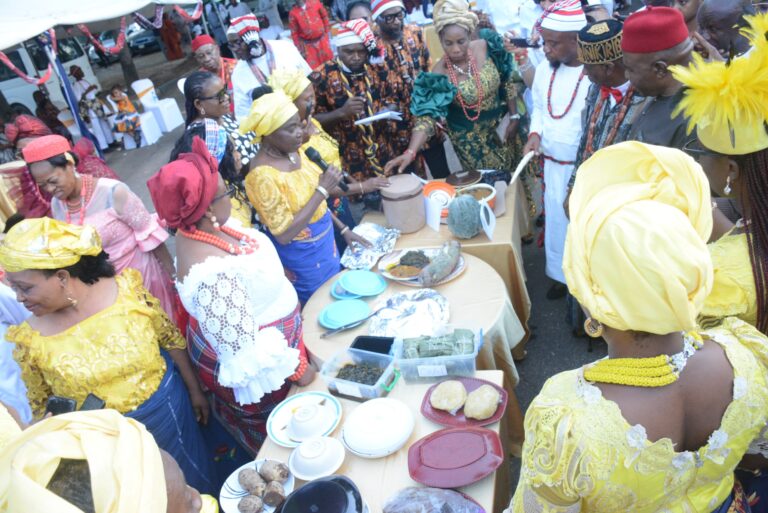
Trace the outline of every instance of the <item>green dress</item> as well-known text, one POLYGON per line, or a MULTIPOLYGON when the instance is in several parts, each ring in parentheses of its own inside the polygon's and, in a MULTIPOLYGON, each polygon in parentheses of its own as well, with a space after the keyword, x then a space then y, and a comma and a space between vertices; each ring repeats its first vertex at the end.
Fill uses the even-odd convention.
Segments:
MULTIPOLYGON (((477 169, 514 170, 522 149, 520 134, 507 143, 502 143, 496 131, 507 110, 507 99, 511 96, 517 99, 518 113, 524 113, 525 107, 519 94, 524 86, 512 56, 504 49, 501 37, 496 33, 484 28, 478 35, 488 43, 488 57, 479 73, 483 99, 479 118, 472 122, 466 117, 458 100, 459 89, 467 104, 476 103, 479 95, 474 79, 465 80, 455 87, 446 75, 422 71, 415 81, 411 104, 411 112, 416 118, 414 129, 425 132, 431 137, 435 134, 437 123, 443 123, 464 169, 468 170, 477 169)), ((477 111, 468 111, 473 118, 477 111)))

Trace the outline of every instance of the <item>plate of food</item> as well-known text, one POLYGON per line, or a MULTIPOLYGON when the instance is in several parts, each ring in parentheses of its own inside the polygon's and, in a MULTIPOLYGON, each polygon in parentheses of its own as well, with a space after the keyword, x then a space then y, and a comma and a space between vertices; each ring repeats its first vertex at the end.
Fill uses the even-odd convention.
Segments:
POLYGON ((294 489, 295 480, 288 467, 283 463, 273 460, 260 459, 243 465, 230 475, 221 488, 219 499, 222 509, 225 513, 268 513, 274 511, 294 489))
POLYGON ((500 420, 504 413, 508 402, 508 393, 501 387, 482 379, 466 377, 453 377, 431 386, 424 396, 421 408, 421 412, 426 418, 444 426, 455 427, 475 426, 477 427, 489 425, 500 420))
POLYGON ((382 276, 405 285, 415 287, 433 287, 451 281, 461 275, 466 269, 466 262, 460 250, 460 244, 456 241, 448 241, 440 248, 406 249, 394 251, 383 256, 379 262, 378 269, 382 276))

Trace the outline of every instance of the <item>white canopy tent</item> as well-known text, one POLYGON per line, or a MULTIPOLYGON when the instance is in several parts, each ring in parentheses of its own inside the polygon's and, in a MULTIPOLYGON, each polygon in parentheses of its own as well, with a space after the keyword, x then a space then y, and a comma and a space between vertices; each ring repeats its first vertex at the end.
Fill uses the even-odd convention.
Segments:
POLYGON ((45 31, 56 26, 86 23, 94 33, 109 28, 117 28, 117 18, 138 11, 147 16, 153 15, 154 4, 195 4, 197 0, 29 0, 0 0, 0 50, 4 50, 36 36, 45 31))

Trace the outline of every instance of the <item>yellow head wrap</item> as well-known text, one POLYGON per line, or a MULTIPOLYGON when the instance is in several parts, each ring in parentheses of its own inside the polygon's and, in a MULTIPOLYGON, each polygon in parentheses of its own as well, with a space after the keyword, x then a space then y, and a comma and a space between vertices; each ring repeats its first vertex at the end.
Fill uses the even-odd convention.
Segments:
POLYGON ((472 33, 478 25, 478 18, 470 9, 467 0, 438 0, 435 5, 433 11, 433 17, 436 31, 439 35, 445 27, 449 25, 457 25, 472 33))
POLYGON ((675 66, 671 68, 675 78, 687 88, 673 115, 682 112, 689 118, 689 133, 696 125, 698 138, 704 146, 719 153, 730 155, 744 155, 768 148, 768 132, 765 127, 768 120, 768 44, 765 39, 768 28, 768 14, 746 18, 751 26, 742 32, 751 39, 753 47, 749 54, 736 58, 729 62, 705 62, 698 54, 694 54, 694 61, 689 67, 675 66))
POLYGON ((262 96, 253 102, 248 116, 241 122, 239 130, 243 135, 252 130, 257 135, 253 142, 260 142, 261 138, 274 132, 287 122, 291 117, 298 113, 298 110, 290 98, 283 92, 278 90, 262 96))
POLYGON ((284 92, 293 102, 312 84, 303 72, 297 69, 284 69, 275 70, 271 75, 268 81, 269 86, 274 90, 284 92))
POLYGON ((712 219, 709 185, 701 167, 691 158, 679 150, 633 142, 626 142, 600 150, 579 168, 576 183, 570 198, 571 219, 566 240, 563 268, 570 291, 593 318, 612 328, 662 334, 695 328, 697 316, 712 286, 713 270, 706 244, 712 230, 712 219))
POLYGON ((33 512, 82 513, 80 509, 46 489, 62 458, 88 460, 95 511, 102 513, 166 513, 167 495, 161 454, 153 437, 140 422, 124 417, 113 409, 65 414, 44 420, 26 429, 7 446, 0 456, 0 511, 33 512))
POLYGON ((80 226, 72 225, 46 217, 25 220, 12 227, 0 245, 0 267, 9 272, 16 272, 31 269, 47 270, 64 268, 76 264, 84 255, 97 256, 102 250, 101 240, 95 228, 91 226, 80 226))

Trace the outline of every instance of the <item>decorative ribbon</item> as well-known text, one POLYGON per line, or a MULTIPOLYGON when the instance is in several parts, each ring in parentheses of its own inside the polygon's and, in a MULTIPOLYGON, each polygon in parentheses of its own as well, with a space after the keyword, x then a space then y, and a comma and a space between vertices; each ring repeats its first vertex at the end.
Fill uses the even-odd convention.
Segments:
POLYGON ((203 4, 202 0, 198 0, 195 10, 192 15, 189 15, 184 9, 177 5, 173 5, 174 9, 185 21, 190 22, 197 21, 201 17, 203 10, 203 4))
POLYGON ((153 28, 158 29, 162 28, 164 5, 157 5, 155 10, 154 21, 151 21, 144 16, 139 12, 132 13, 137 23, 147 29, 153 28))
POLYGON ((77 27, 89 39, 91 43, 103 53, 106 54, 116 55, 123 49, 126 39, 126 19, 124 15, 121 19, 120 31, 114 47, 107 49, 98 38, 94 37, 88 28, 85 24, 78 24, 77 27))
POLYGON ((623 98, 623 93, 618 89, 605 86, 601 86, 600 91, 600 95, 602 99, 606 99, 611 95, 617 103, 621 103, 623 98))
MULTIPOLYGON (((1 62, 20 78, 26 82, 33 85, 40 86, 49 80, 53 72, 52 64, 49 62, 45 74, 39 78, 29 76, 23 71, 16 67, 4 52, 0 51, 0 62, 1 62)), ((46 33, 50 39, 51 45, 55 53, 57 50, 57 41, 55 36, 55 32, 53 29, 49 29, 46 33)))

